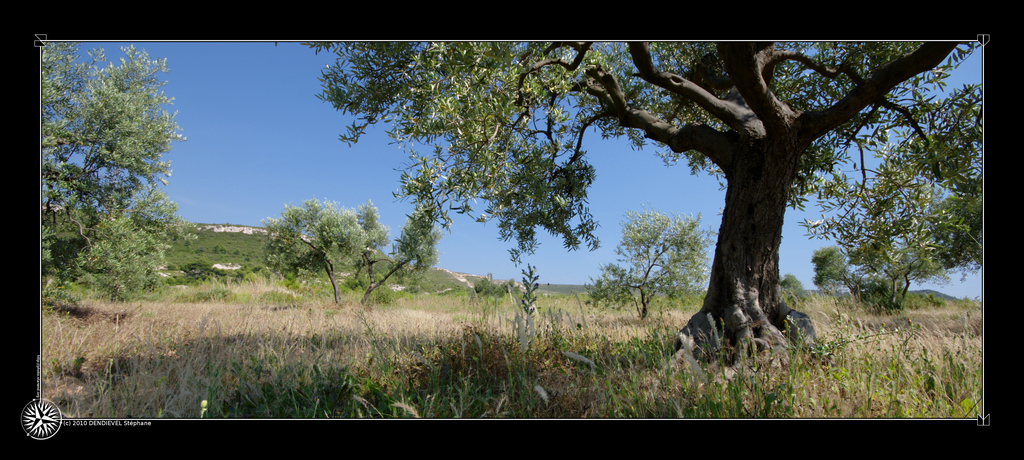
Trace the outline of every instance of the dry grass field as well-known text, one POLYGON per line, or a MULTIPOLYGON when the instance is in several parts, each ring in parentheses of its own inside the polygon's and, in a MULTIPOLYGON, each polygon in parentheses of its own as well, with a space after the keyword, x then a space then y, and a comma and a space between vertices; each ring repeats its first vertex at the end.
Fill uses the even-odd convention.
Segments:
POLYGON ((830 298, 806 298, 797 308, 812 315, 819 336, 816 346, 765 353, 736 365, 676 362, 671 355, 672 334, 698 309, 694 306, 663 307, 643 322, 627 311, 598 311, 571 295, 541 298, 532 333, 524 333, 511 298, 483 301, 426 294, 400 296, 384 306, 363 307, 354 295, 338 306, 326 300, 291 295, 272 283, 253 281, 229 285, 191 287, 160 300, 120 303, 86 300, 46 312, 42 318, 42 397, 56 403, 67 418, 358 418, 373 417, 488 418, 977 418, 982 412, 982 313, 977 301, 939 302, 884 317, 830 298))

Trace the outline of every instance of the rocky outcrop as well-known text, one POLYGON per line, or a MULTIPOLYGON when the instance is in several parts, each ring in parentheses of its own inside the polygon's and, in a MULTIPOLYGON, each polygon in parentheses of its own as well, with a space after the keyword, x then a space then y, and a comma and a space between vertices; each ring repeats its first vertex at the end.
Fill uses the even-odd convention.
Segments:
POLYGON ((436 270, 442 271, 446 273, 462 283, 466 284, 468 287, 472 288, 473 284, 466 279, 467 275, 453 272, 449 270, 443 268, 435 267, 436 270))
POLYGON ((202 225, 197 226, 197 230, 201 230, 217 232, 231 232, 247 234, 268 234, 265 229, 253 227, 237 226, 214 224, 202 225))
MULTIPOLYGON (((433 269, 447 273, 449 276, 471 288, 474 288, 475 282, 476 280, 489 278, 488 276, 480 275, 475 275, 450 271, 450 270, 438 267, 434 267, 433 269)), ((505 284, 509 280, 491 279, 493 283, 501 285, 505 284)), ((513 281, 513 283, 518 289, 523 290, 524 288, 521 283, 513 281)))

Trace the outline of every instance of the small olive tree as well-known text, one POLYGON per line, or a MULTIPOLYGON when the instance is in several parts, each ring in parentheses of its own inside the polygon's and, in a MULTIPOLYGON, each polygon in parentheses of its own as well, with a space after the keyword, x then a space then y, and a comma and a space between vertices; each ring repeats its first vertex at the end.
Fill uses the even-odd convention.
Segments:
POLYGON ((601 276, 588 287, 593 302, 620 305, 632 303, 640 318, 647 318, 651 301, 658 295, 673 297, 697 291, 707 280, 709 261, 706 248, 713 242, 713 231, 700 229, 700 214, 695 218, 676 215, 670 216, 659 211, 645 209, 641 212, 628 211, 623 225, 622 240, 615 250, 622 265, 608 264, 601 266, 601 276))
POLYGON ((794 275, 790 273, 787 273, 780 282, 780 286, 783 292, 788 295, 791 301, 803 295, 804 287, 798 278, 794 275))
POLYGON ((392 250, 389 256, 383 255, 383 248, 389 239, 388 228, 378 222, 377 210, 369 201, 359 208, 358 216, 361 228, 370 236, 359 255, 359 267, 367 269, 369 282, 361 303, 367 303, 373 290, 383 285, 391 276, 404 271, 415 271, 425 269, 437 263, 438 259, 437 245, 441 238, 440 230, 422 213, 418 211, 408 217, 399 237, 392 245, 392 250), (376 278, 375 265, 382 262, 390 263, 390 267, 378 281, 376 278))
POLYGON ((90 229, 91 243, 78 252, 73 265, 86 273, 85 279, 92 279, 98 289, 114 301, 126 301, 136 296, 141 292, 154 289, 161 283, 156 269, 164 263, 166 252, 171 246, 166 242, 176 236, 191 238, 184 230, 185 224, 176 214, 177 205, 167 200, 163 192, 148 186, 134 195, 135 203, 128 209, 116 209, 111 211, 106 219, 101 220, 90 229))
POLYGON ((829 295, 834 295, 845 289, 855 290, 850 278, 846 256, 838 246, 829 246, 815 250, 812 256, 812 263, 814 267, 814 275, 813 282, 820 290, 829 295))
POLYGON ((946 271, 938 261, 932 258, 930 254, 912 247, 903 246, 887 253, 877 248, 881 245, 874 247, 853 249, 848 259, 847 251, 837 246, 824 247, 814 252, 812 259, 815 272, 815 282, 818 287, 832 296, 844 287, 859 301, 867 305, 884 310, 898 310, 902 308, 911 283, 921 281, 930 281, 940 283, 948 281, 946 271))
POLYGON ((271 237, 267 246, 268 260, 276 269, 310 273, 323 271, 332 283, 335 303, 341 303, 336 274, 336 264, 345 263, 367 268, 369 283, 362 300, 365 304, 374 289, 382 285, 388 278, 404 268, 425 268, 437 262, 436 246, 441 236, 439 230, 419 212, 414 213, 403 228, 400 237, 394 242, 391 257, 383 255, 383 249, 390 239, 388 227, 380 223, 377 209, 368 201, 357 210, 346 209, 326 200, 322 204, 314 198, 304 202, 300 208, 287 204, 281 218, 268 218, 263 223, 271 237), (386 260, 391 262, 391 268, 378 281, 375 277, 374 266, 386 260))
POLYGON ((313 273, 322 270, 328 277, 333 286, 335 303, 340 303, 340 296, 337 283, 335 263, 351 254, 359 247, 364 247, 365 236, 359 230, 357 218, 354 211, 341 208, 335 203, 325 200, 322 204, 314 198, 303 202, 301 206, 286 205, 280 218, 268 218, 262 222, 270 237, 266 247, 269 263, 274 269, 299 273, 313 273))

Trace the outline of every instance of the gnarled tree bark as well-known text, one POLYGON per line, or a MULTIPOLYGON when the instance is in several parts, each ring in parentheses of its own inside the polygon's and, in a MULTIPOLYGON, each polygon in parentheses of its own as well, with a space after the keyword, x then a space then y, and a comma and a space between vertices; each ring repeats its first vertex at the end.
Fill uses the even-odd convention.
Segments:
POLYGON ((713 357, 724 346, 731 360, 735 352, 749 345, 761 350, 785 344, 799 336, 806 341, 813 341, 816 335, 813 326, 805 314, 789 309, 781 292, 779 276, 779 251, 785 211, 793 179, 797 171, 800 147, 786 142, 758 141, 750 148, 735 152, 736 166, 725 172, 728 183, 725 206, 708 289, 702 308, 681 331, 674 348, 677 352, 681 347, 703 358, 713 357), (786 336, 786 329, 800 333, 786 336))

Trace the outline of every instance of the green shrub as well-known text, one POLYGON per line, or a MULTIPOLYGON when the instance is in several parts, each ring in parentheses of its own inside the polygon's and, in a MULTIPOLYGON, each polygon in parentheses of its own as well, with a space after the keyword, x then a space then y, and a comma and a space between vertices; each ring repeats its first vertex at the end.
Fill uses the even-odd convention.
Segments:
POLYGON ((213 286, 205 290, 181 293, 176 296, 175 301, 180 302, 197 302, 220 301, 229 301, 233 296, 232 291, 223 286, 213 286))
POLYGON ((288 273, 290 274, 286 274, 284 279, 282 282, 282 286, 290 290, 294 291, 298 291, 302 290, 302 286, 301 286, 297 276, 293 273, 288 273))
POLYGON ((794 275, 787 273, 780 282, 781 288, 785 297, 788 302, 795 304, 797 299, 803 295, 804 288, 801 282, 794 275))
POLYGON ((489 298, 490 297, 503 295, 507 293, 508 284, 502 284, 494 283, 489 274, 488 277, 475 281, 473 288, 474 293, 479 297, 489 298))
POLYGON ((940 307, 945 306, 946 302, 941 298, 937 297, 934 293, 929 293, 925 295, 914 293, 909 293, 904 303, 906 308, 911 309, 915 309, 931 307, 940 307))
POLYGON ((903 299, 897 295, 894 296, 891 288, 889 284, 881 280, 875 279, 868 279, 859 282, 857 297, 859 301, 870 309, 878 313, 889 313, 902 311, 905 307, 903 299))
POLYGON ((387 286, 380 286, 372 291, 368 300, 371 305, 387 305, 391 304, 399 297, 398 293, 387 286))
POLYGON ((256 301, 260 303, 275 304, 290 304, 296 302, 296 297, 294 294, 277 291, 269 291, 258 294, 256 301))
POLYGON ((67 282, 52 281, 52 279, 46 281, 41 293, 41 302, 44 307, 51 308, 60 304, 75 304, 80 300, 78 296, 69 290, 70 286, 67 282))
POLYGON ((353 276, 344 279, 340 284, 346 289, 352 292, 363 293, 365 292, 368 285, 368 281, 365 277, 359 276, 353 276))

